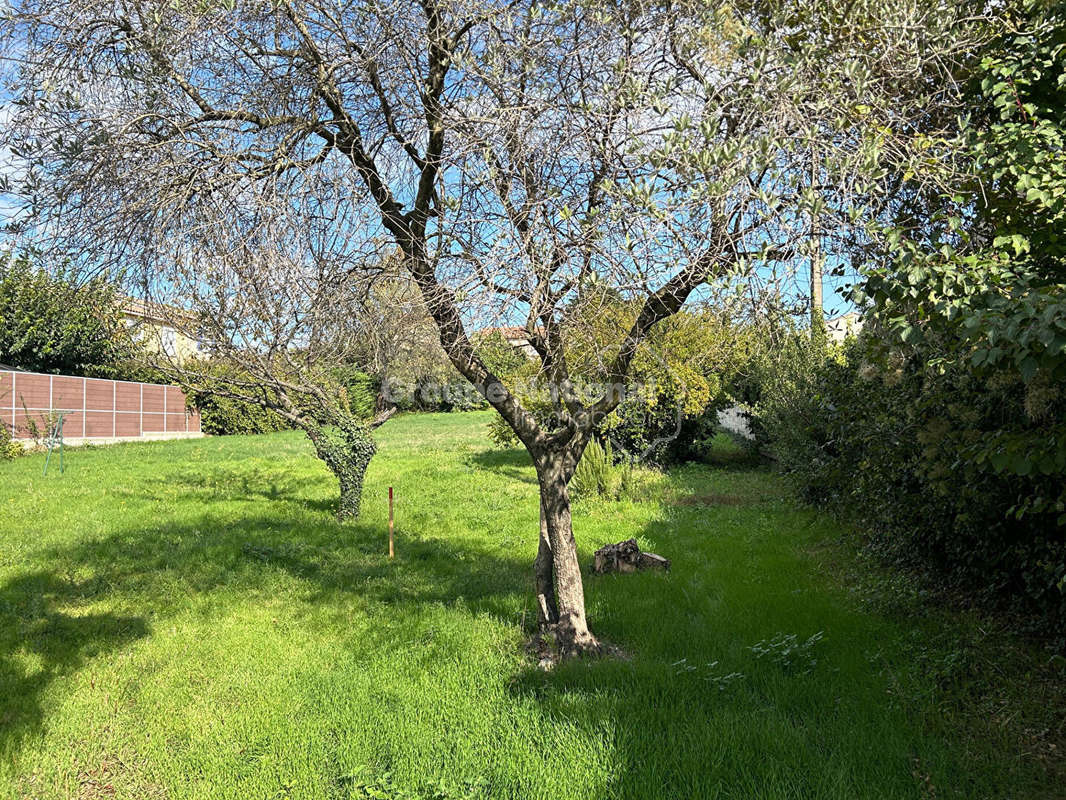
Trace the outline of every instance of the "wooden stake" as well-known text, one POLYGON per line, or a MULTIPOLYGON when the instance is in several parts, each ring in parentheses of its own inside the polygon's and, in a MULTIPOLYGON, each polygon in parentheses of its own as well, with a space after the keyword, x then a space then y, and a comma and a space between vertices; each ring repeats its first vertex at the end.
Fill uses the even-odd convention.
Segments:
POLYGON ((393 487, 390 486, 388 492, 389 502, 388 525, 389 553, 389 558, 394 559, 394 525, 393 502, 393 487))

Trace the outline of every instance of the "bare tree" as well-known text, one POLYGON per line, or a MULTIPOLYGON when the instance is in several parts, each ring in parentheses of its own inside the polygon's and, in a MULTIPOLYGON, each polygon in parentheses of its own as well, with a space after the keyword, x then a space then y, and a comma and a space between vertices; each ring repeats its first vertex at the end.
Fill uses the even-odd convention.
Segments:
POLYGON ((810 243, 809 216, 861 233, 875 220, 889 165, 923 167, 944 148, 935 131, 923 131, 924 103, 958 103, 953 71, 981 33, 953 7, 910 0, 819 0, 763 4, 538 2, 277 0, 231 4, 188 4, 143 0, 28 0, 16 4, 6 33, 21 45, 11 87, 19 101, 3 143, 15 141, 33 165, 25 185, 36 212, 33 234, 66 251, 91 252, 98 263, 136 260, 151 285, 176 251, 208 251, 226 218, 236 240, 264 251, 281 243, 274 226, 307 235, 315 261, 343 273, 365 251, 395 246, 439 332, 441 346, 458 371, 481 390, 530 452, 540 486, 541 529, 535 569, 541 622, 553 629, 565 654, 598 648, 587 622, 567 485, 597 425, 623 398, 631 362, 651 329, 709 283, 755 280, 777 264, 803 265, 810 243), (467 328, 489 319, 523 323, 552 390, 553 418, 539 421, 478 357, 467 328), (634 313, 600 359, 603 387, 585 393, 567 366, 566 345, 575 324, 608 295, 634 301, 634 313), (809 155, 816 140, 822 161, 818 186, 810 183, 809 155))
POLYGON ((353 328, 353 359, 364 367, 379 385, 378 407, 385 408, 401 400, 414 408, 427 399, 418 396, 420 387, 426 385, 437 394, 465 381, 456 371, 441 347, 436 326, 426 309, 419 288, 402 269, 402 263, 394 263, 390 258, 385 272, 373 280, 357 313, 353 316, 345 315, 345 323, 353 328))
MULTIPOLYGON (((355 406, 344 379, 350 354, 363 335, 353 319, 364 322, 369 286, 378 268, 373 262, 344 269, 314 259, 305 231, 292 229, 283 218, 268 229, 275 235, 261 241, 247 238, 241 221, 226 217, 213 220, 213 236, 208 242, 189 237, 151 272, 152 280, 139 287, 157 316, 199 344, 204 357, 191 359, 164 346, 146 354, 151 364, 171 378, 199 393, 229 398, 269 409, 309 436, 316 453, 339 480, 338 518, 358 518, 364 474, 376 448, 371 432, 389 418, 395 409, 386 406, 370 420, 355 406)), ((257 233, 261 238, 267 226, 258 226, 257 233)))

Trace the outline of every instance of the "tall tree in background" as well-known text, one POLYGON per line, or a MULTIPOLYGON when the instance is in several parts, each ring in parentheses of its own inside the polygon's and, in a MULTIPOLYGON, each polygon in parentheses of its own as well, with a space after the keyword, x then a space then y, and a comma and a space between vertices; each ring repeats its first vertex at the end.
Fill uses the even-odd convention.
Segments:
POLYGON ((88 249, 100 263, 137 262, 152 289, 177 253, 198 264, 221 244, 236 253, 238 240, 265 254, 296 230, 310 242, 303 267, 344 269, 362 254, 398 247, 403 266, 418 287, 447 357, 464 377, 482 390, 532 456, 540 488, 541 528, 535 573, 541 618, 567 654, 599 647, 587 623, 567 485, 596 425, 622 401, 634 356, 655 325, 674 314, 706 282, 754 282, 771 263, 806 264, 812 208, 841 227, 860 228, 874 215, 891 165, 924 165, 914 137, 929 108, 959 104, 952 71, 980 33, 957 9, 906 0, 753 4, 537 2, 478 3, 467 0, 392 0, 363 4, 311 0, 188 6, 169 2, 34 0, 16 4, 6 31, 25 51, 10 87, 19 100, 6 136, 25 157, 40 244, 57 253, 88 249), (467 329, 490 319, 523 322, 552 393, 552 421, 542 424, 478 356, 467 329), (584 392, 566 362, 566 342, 599 302, 621 295, 634 311, 596 366, 605 384, 584 392), (820 142, 820 185, 809 185, 812 143, 820 142))

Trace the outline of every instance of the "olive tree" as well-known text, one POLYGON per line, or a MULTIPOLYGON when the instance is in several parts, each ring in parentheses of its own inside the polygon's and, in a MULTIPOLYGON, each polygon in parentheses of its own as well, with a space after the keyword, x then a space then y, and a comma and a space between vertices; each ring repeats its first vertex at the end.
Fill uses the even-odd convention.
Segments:
POLYGON ((541 622, 554 631, 564 654, 598 648, 588 625, 567 485, 597 426, 623 399, 633 359, 652 329, 710 284, 764 280, 767 270, 807 267, 815 237, 824 251, 828 225, 860 230, 876 215, 891 163, 923 166, 924 103, 955 104, 954 68, 980 33, 957 6, 929 8, 917 0, 742 3, 435 0, 180 2, 156 0, 25 0, 14 3, 6 33, 21 48, 9 88, 18 101, 5 137, 27 161, 26 195, 39 248, 89 253, 97 263, 137 262, 152 286, 177 253, 204 253, 236 238, 262 251, 279 241, 273 226, 307 237, 315 262, 343 273, 361 252, 395 248, 438 331, 442 348, 456 369, 482 392, 527 449, 538 473, 541 524, 535 570, 541 622), (490 318, 523 324, 551 390, 552 418, 539 420, 479 357, 470 330, 490 318), (583 386, 567 365, 566 342, 600 302, 622 296, 634 311, 600 355, 599 386, 583 386), (227 219, 237 220, 234 237, 217 229, 227 219))
POLYGON ((200 240, 191 235, 152 270, 150 279, 138 287, 158 318, 198 343, 202 357, 190 358, 165 346, 145 354, 151 366, 200 395, 215 395, 267 408, 307 435, 317 454, 339 481, 338 519, 358 518, 364 475, 376 448, 371 432, 391 416, 394 409, 386 407, 369 419, 352 393, 366 388, 348 385, 346 366, 360 336, 364 314, 355 313, 366 306, 370 281, 379 269, 372 260, 338 270, 338 263, 320 263, 309 249, 306 231, 292 229, 285 220, 257 228, 255 238, 249 240, 239 215, 211 218, 211 234, 200 240))

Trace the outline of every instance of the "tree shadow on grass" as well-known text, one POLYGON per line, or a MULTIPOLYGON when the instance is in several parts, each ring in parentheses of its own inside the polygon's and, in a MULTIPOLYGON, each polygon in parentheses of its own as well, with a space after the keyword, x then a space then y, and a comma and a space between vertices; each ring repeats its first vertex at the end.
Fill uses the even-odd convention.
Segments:
MULTIPOLYGON (((403 610, 402 617, 414 625, 422 608, 460 603, 473 613, 486 613, 510 625, 519 623, 528 600, 525 591, 531 564, 439 538, 410 536, 394 561, 386 557, 380 532, 362 524, 342 525, 323 515, 289 508, 281 513, 240 518, 203 516, 191 521, 125 529, 42 553, 41 559, 58 567, 22 575, 0 585, 0 757, 12 763, 26 739, 44 729, 48 714, 41 699, 52 680, 75 674, 97 655, 116 652, 151 633, 146 618, 155 624, 198 605, 212 614, 212 597, 230 592, 266 597, 282 586, 296 604, 345 606, 343 596, 357 596, 373 604, 393 605, 403 610), (144 616, 124 616, 114 613, 79 613, 78 606, 136 608, 144 616)), ((360 638, 360 646, 372 649, 386 644, 372 636, 360 638)))
POLYGON ((737 502, 667 504, 661 517, 647 524, 638 536, 674 562, 671 571, 585 577, 591 628, 601 639, 621 649, 624 655, 566 662, 547 672, 528 664, 519 670, 509 688, 518 704, 534 701, 546 723, 560 718, 608 751, 607 784, 598 796, 610 800, 694 797, 840 798, 993 797, 1056 797, 1060 787, 1016 760, 997 758, 975 746, 965 732, 939 728, 940 711, 922 674, 913 673, 905 643, 919 633, 904 620, 886 619, 851 602, 845 587, 830 583, 806 554, 803 529, 811 520, 764 482, 752 482, 748 473, 724 476, 694 470, 670 475, 673 488, 692 497, 730 491, 737 502), (776 650, 766 645, 775 639, 786 644, 776 650), (819 631, 825 636, 805 645, 819 631))
POLYGON ((0 759, 13 761, 23 740, 40 729, 46 716, 40 698, 54 680, 74 674, 90 659, 100 654, 117 650, 149 634, 149 626, 143 617, 117 615, 109 613, 80 613, 78 606, 92 601, 103 588, 96 578, 80 581, 58 575, 51 571, 40 571, 18 576, 0 586, 0 759))
POLYGON ((537 481, 535 473, 532 468, 532 461, 527 451, 522 448, 509 448, 505 449, 492 448, 479 451, 467 459, 476 468, 493 472, 511 479, 535 485, 537 481))
POLYGON ((261 499, 273 502, 283 502, 316 512, 336 513, 340 495, 332 495, 328 498, 308 498, 308 490, 321 486, 324 480, 331 482, 331 486, 336 487, 337 482, 333 475, 300 477, 287 476, 279 481, 277 472, 260 468, 230 469, 215 465, 208 476, 201 472, 173 472, 166 478, 169 486, 181 488, 177 499, 201 502, 224 501, 246 501, 252 499, 261 499))

